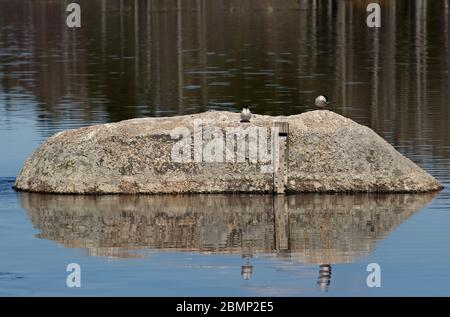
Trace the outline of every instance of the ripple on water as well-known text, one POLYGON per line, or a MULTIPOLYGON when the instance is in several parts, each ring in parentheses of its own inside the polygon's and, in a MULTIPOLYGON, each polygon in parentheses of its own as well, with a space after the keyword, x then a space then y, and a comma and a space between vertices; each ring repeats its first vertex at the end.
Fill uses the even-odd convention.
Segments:
POLYGON ((0 194, 11 190, 15 180, 15 178, 7 177, 9 178, 4 178, 0 177, 0 194))
POLYGON ((23 279, 24 277, 16 273, 10 272, 0 272, 0 282, 3 281, 7 280, 9 281, 14 280, 23 279))

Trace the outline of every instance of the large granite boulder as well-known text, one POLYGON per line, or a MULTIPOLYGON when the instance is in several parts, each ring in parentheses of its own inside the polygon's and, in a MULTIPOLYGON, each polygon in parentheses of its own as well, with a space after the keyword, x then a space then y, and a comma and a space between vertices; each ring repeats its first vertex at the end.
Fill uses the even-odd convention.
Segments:
POLYGON ((330 111, 321 110, 285 117, 255 115, 249 123, 241 123, 239 113, 216 111, 175 117, 134 119, 115 123, 98 125, 60 132, 43 143, 25 163, 13 186, 19 191, 74 194, 203 193, 223 193, 230 192, 269 193, 274 191, 274 176, 266 166, 279 161, 270 152, 271 143, 279 136, 272 133, 275 122, 287 122, 289 126, 286 188, 286 192, 425 192, 442 189, 442 185, 425 171, 403 156, 371 129, 330 111), (267 161, 268 156, 274 160, 267 161))

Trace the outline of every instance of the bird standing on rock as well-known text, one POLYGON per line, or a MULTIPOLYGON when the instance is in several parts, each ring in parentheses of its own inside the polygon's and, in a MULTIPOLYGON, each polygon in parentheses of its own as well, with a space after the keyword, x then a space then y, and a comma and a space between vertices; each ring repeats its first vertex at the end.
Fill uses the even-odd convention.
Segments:
POLYGON ((329 101, 327 97, 323 95, 319 95, 315 100, 315 106, 319 109, 326 109, 329 105, 329 101))
POLYGON ((242 111, 241 112, 241 122, 250 122, 251 117, 252 115, 248 107, 244 107, 242 111))

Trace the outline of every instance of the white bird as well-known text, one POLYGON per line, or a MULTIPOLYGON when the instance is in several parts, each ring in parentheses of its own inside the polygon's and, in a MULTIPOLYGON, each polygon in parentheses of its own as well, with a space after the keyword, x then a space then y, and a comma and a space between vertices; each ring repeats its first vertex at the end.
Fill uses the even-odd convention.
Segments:
POLYGON ((329 105, 329 101, 327 97, 323 95, 319 95, 315 100, 315 106, 320 109, 325 109, 329 105))
POLYGON ((250 122, 250 120, 252 115, 248 107, 244 107, 242 111, 241 112, 241 122, 250 122))

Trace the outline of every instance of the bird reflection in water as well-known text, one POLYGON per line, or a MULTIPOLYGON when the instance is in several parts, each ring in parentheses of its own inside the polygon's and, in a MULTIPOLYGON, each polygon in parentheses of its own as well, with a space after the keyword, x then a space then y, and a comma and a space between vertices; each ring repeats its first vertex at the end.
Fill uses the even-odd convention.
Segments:
POLYGON ((241 267, 241 275, 244 280, 250 280, 251 276, 252 278, 253 270, 253 266, 251 263, 252 254, 248 255, 244 255, 243 253, 244 263, 241 267))
POLYGON ((253 257, 255 244, 254 241, 250 240, 251 241, 244 242, 245 240, 244 236, 241 237, 242 245, 241 244, 242 252, 243 264, 241 267, 241 275, 243 279, 247 281, 251 279, 253 272, 253 265, 251 264, 251 260, 253 257))
POLYGON ((319 267, 319 276, 317 282, 318 287, 320 291, 327 292, 330 284, 331 276, 331 272, 332 272, 330 264, 321 264, 319 267))

